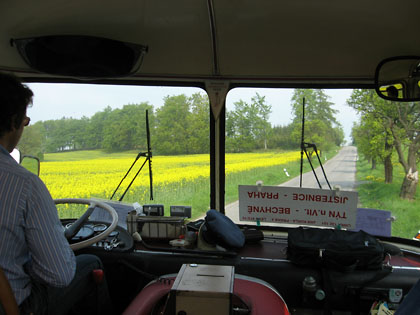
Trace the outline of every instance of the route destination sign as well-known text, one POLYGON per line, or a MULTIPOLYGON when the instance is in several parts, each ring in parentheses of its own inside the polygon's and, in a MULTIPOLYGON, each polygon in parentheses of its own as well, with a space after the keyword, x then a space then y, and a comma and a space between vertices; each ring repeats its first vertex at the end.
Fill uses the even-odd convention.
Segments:
POLYGON ((354 229, 356 226, 357 204, 357 192, 292 187, 274 186, 255 186, 239 185, 239 217, 240 221, 256 221, 270 223, 280 223, 306 225, 330 227, 334 227, 338 225, 346 229, 354 229))

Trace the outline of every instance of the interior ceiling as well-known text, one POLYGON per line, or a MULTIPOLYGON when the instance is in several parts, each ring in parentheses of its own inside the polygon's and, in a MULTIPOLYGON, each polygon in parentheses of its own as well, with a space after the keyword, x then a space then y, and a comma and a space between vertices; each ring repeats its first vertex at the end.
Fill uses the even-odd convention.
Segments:
POLYGON ((420 27, 420 1, 361 0, 349 1, 325 0, 166 0, 127 0, 121 1, 99 0, 82 1, 42 0, 0 1, 0 70, 11 71, 22 77, 34 80, 69 81, 69 78, 51 76, 38 73, 26 65, 15 48, 10 45, 10 39, 49 35, 92 35, 147 45, 149 50, 140 69, 133 77, 119 79, 125 81, 148 82, 202 82, 206 80, 223 79, 235 84, 286 84, 294 86, 309 84, 352 86, 359 84, 372 84, 376 66, 382 60, 388 57, 400 55, 420 55, 420 36, 416 35, 420 27))

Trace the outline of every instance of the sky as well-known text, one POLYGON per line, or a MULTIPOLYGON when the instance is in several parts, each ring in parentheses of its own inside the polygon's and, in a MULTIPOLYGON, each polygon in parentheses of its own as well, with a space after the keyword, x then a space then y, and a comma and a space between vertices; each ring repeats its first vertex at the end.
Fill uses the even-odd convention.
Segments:
MULTIPOLYGON (((127 104, 137 104, 143 102, 148 102, 156 108, 163 105, 165 96, 184 94, 189 96, 195 93, 204 91, 198 88, 176 87, 117 86, 69 84, 52 84, 28 83, 34 94, 33 106, 27 110, 32 123, 43 120, 58 119, 65 117, 79 118, 83 116, 90 117, 107 106, 114 108, 120 108, 127 104)), ((270 89, 238 88, 229 92, 227 99, 227 110, 233 110, 235 102, 242 100, 246 102, 251 102, 251 98, 258 93, 265 97, 267 104, 272 105, 272 113, 269 120, 274 125, 286 125, 290 123, 292 118, 290 105, 293 89, 270 89)), ((323 90, 330 97, 329 101, 334 104, 333 108, 338 111, 337 119, 343 127, 346 139, 349 143, 353 122, 359 120, 356 112, 346 104, 346 100, 350 97, 352 90, 337 89, 339 90, 323 90)))

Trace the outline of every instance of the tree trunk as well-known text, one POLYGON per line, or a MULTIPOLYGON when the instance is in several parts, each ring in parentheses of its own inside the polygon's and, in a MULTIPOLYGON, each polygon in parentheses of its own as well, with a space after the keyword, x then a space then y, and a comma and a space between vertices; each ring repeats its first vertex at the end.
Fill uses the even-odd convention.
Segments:
POLYGON ((418 181, 418 172, 411 173, 411 169, 410 171, 404 178, 403 184, 402 184, 400 193, 400 197, 404 199, 413 200, 414 200, 416 192, 418 181))
POLYGON ((392 183, 393 179, 393 174, 392 155, 393 145, 391 144, 390 143, 389 139, 391 135, 390 136, 389 131, 387 131, 385 139, 385 150, 384 167, 385 179, 385 183, 392 183))
POLYGON ((393 167, 391 157, 391 155, 389 155, 385 157, 384 162, 385 184, 386 183, 392 183, 393 177, 393 167))
POLYGON ((410 169, 406 170, 406 175, 404 178, 400 193, 400 197, 406 199, 410 200, 414 200, 416 192, 418 181, 418 174, 416 162, 417 152, 417 148, 413 146, 410 146, 408 152, 407 161, 407 165, 410 169))
POLYGON ((376 161, 377 160, 373 159, 371 161, 371 168, 372 170, 376 169, 376 161))

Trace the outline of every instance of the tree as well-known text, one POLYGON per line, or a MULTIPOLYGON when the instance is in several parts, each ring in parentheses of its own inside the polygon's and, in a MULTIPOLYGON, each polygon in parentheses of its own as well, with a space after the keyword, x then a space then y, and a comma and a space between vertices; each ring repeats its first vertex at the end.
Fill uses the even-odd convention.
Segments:
POLYGON ((210 126, 209 122, 210 118, 210 109, 209 100, 207 94, 195 93, 188 99, 190 106, 191 115, 189 115, 189 121, 188 125, 190 126, 189 133, 189 144, 191 153, 209 153, 209 142, 210 126))
POLYGON ((65 117, 59 120, 50 120, 43 122, 45 133, 45 143, 44 147, 46 152, 55 152, 62 151, 69 148, 67 147, 69 140, 64 132, 65 128, 65 117))
POLYGON ((88 149, 101 149, 103 145, 104 131, 107 120, 112 111, 112 107, 108 106, 103 110, 96 113, 90 118, 90 122, 87 127, 85 131, 85 135, 86 147, 88 149))
POLYGON ((417 161, 420 156, 419 150, 420 148, 420 103, 416 102, 410 102, 404 103, 387 101, 380 98, 371 90, 362 90, 358 89, 353 91, 348 104, 363 114, 367 114, 371 115, 372 119, 380 119, 389 130, 393 140, 393 145, 398 155, 399 161, 405 172, 405 176, 401 187, 400 194, 401 198, 410 200, 414 199, 418 182, 417 161))
POLYGON ((164 105, 156 110, 156 121, 153 140, 154 146, 159 154, 186 154, 209 153, 209 130, 210 108, 208 98, 206 94, 196 93, 189 97, 183 94, 175 96, 168 96, 164 98, 164 105))
POLYGON ((257 92, 256 95, 251 98, 251 103, 249 104, 242 100, 234 103, 235 109, 227 113, 226 118, 226 149, 230 152, 245 152, 262 148, 267 149, 268 137, 271 130, 271 125, 268 119, 271 112, 271 105, 266 103, 265 96, 260 96, 257 92))
POLYGON ((336 110, 332 108, 333 103, 329 101, 329 97, 325 94, 323 90, 305 89, 295 89, 292 98, 292 113, 294 117, 292 122, 293 126, 292 137, 295 142, 300 144, 302 132, 303 100, 305 97, 305 121, 304 142, 315 144, 318 150, 322 151, 330 149, 334 145, 340 145, 344 140, 344 133, 342 128, 338 121, 335 119, 336 110))
POLYGON ((157 109, 156 110, 156 127, 155 134, 153 138, 154 147, 159 154, 171 154, 175 155, 180 154, 186 154, 190 153, 190 148, 189 137, 191 133, 191 129, 189 125, 191 121, 190 116, 190 103, 186 95, 182 94, 183 95, 171 96, 166 96, 164 99, 164 105, 157 109))
POLYGON ((299 144, 295 141, 292 139, 291 135, 293 131, 293 124, 288 124, 290 125, 282 126, 273 126, 270 133, 269 138, 268 145, 273 148, 291 149, 295 149, 299 148, 299 144))
POLYGON ((358 151, 367 159, 372 162, 372 169, 376 169, 376 163, 378 159, 383 162, 384 166, 385 183, 392 183, 393 177, 392 152, 393 152, 393 138, 389 129, 383 121, 382 119, 375 119, 371 114, 367 113, 361 117, 361 120, 359 124, 353 124, 352 133, 354 144, 358 146, 358 151))
POLYGON ((71 145, 73 150, 83 150, 87 148, 86 133, 87 127, 90 123, 90 119, 84 116, 80 119, 69 119, 66 121, 67 127, 65 131, 71 138, 71 145))
POLYGON ((272 111, 272 106, 266 103, 265 96, 260 96, 257 92, 256 95, 251 98, 251 108, 255 111, 254 118, 255 119, 254 124, 254 130, 255 138, 257 142, 257 147, 260 148, 263 146, 266 151, 267 149, 268 134, 271 128, 271 125, 269 121, 269 117, 272 111))
POLYGON ((226 116, 226 150, 230 152, 247 152, 255 149, 254 138, 252 132, 252 111, 249 105, 244 100, 240 100, 234 103, 235 108, 234 111, 228 112, 226 116))
POLYGON ((146 102, 139 104, 134 104, 124 105, 122 109, 117 109, 113 110, 107 115, 103 125, 103 135, 102 148, 107 151, 115 151, 135 149, 146 151, 146 138, 145 115, 146 110, 149 110, 149 118, 153 121, 153 107, 146 102))
POLYGON ((43 153, 42 142, 43 144, 43 135, 45 132, 44 128, 41 122, 38 122, 33 125, 31 125, 25 128, 21 138, 17 147, 18 147, 22 155, 30 155, 38 157, 42 161, 44 156, 43 153))

